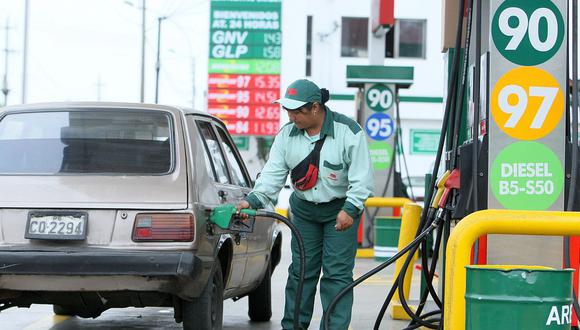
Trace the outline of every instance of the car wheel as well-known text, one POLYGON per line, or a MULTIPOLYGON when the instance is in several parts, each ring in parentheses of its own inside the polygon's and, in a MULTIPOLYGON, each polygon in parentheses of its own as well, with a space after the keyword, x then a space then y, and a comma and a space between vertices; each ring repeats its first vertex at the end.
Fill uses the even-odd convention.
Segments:
POLYGON ((271 300, 271 265, 269 262, 267 269, 263 279, 259 286, 253 291, 249 295, 249 305, 248 314, 251 320, 259 322, 269 321, 272 315, 271 300))
POLYGON ((59 315, 68 316, 72 316, 76 315, 75 311, 74 311, 70 308, 68 306, 58 305, 53 305, 53 310, 54 314, 59 315))
POLYGON ((222 329, 223 313, 223 280, 220 262, 216 262, 214 272, 203 291, 200 297, 196 298, 192 301, 182 300, 182 308, 183 330, 218 330, 222 329))

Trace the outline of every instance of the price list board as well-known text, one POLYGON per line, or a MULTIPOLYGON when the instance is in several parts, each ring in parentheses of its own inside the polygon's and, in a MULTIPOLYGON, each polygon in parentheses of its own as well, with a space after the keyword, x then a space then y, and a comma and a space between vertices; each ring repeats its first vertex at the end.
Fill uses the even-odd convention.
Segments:
POLYGON ((282 36, 281 31, 281 1, 272 0, 212 1, 211 1, 208 91, 208 113, 223 119, 231 135, 255 135, 260 136, 275 135, 279 129, 280 107, 271 103, 280 98, 280 72, 282 36))

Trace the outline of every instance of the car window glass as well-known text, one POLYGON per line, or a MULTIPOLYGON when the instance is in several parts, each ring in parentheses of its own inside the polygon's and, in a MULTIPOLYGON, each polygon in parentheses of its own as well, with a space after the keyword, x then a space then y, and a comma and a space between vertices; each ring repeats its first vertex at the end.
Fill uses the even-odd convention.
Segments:
POLYGON ((205 143, 206 149, 210 156, 215 171, 215 175, 214 179, 220 183, 228 183, 229 181, 226 167, 224 158, 219 147, 219 143, 217 138, 209 122, 197 121, 200 133, 205 143))
POLYGON ((166 174, 172 170, 173 149, 172 137, 173 127, 170 114, 160 111, 141 111, 121 109, 108 110, 100 109, 86 109, 65 111, 44 111, 7 114, 0 122, 0 159, 10 159, 0 163, 0 173, 5 174, 166 174))
POLYGON ((234 184, 245 187, 249 186, 243 173, 241 165, 239 160, 234 153, 233 147, 228 137, 226 132, 220 127, 216 126, 221 140, 222 146, 224 150, 230 166, 230 173, 234 184))

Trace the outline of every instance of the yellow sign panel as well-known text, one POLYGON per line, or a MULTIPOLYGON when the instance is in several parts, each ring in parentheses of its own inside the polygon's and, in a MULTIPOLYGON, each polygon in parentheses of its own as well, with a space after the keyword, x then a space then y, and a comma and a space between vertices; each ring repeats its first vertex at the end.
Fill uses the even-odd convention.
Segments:
POLYGON ((500 78, 495 85, 492 93, 491 108, 494 120, 502 131, 514 139, 523 140, 534 140, 544 137, 557 127, 564 112, 565 104, 564 95, 557 80, 551 74, 537 67, 519 67, 509 71, 500 78))

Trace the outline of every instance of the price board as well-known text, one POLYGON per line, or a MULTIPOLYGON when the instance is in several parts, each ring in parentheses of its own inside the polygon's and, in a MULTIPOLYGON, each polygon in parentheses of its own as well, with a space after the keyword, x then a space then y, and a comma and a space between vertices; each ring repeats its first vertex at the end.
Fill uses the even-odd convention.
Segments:
POLYGON ((565 37, 567 17, 566 0, 493 0, 491 4, 490 63, 492 69, 490 73, 491 86, 489 136, 490 140, 489 161, 489 177, 488 208, 535 210, 564 210, 564 194, 565 124, 566 64, 567 41, 565 37))
POLYGON ((208 82, 208 112, 226 121, 231 134, 238 135, 275 135, 279 127, 280 108, 271 104, 280 97, 280 66, 282 45, 281 22, 281 0, 262 1, 254 0, 238 0, 234 1, 220 0, 212 0, 210 10, 210 24, 208 82))

